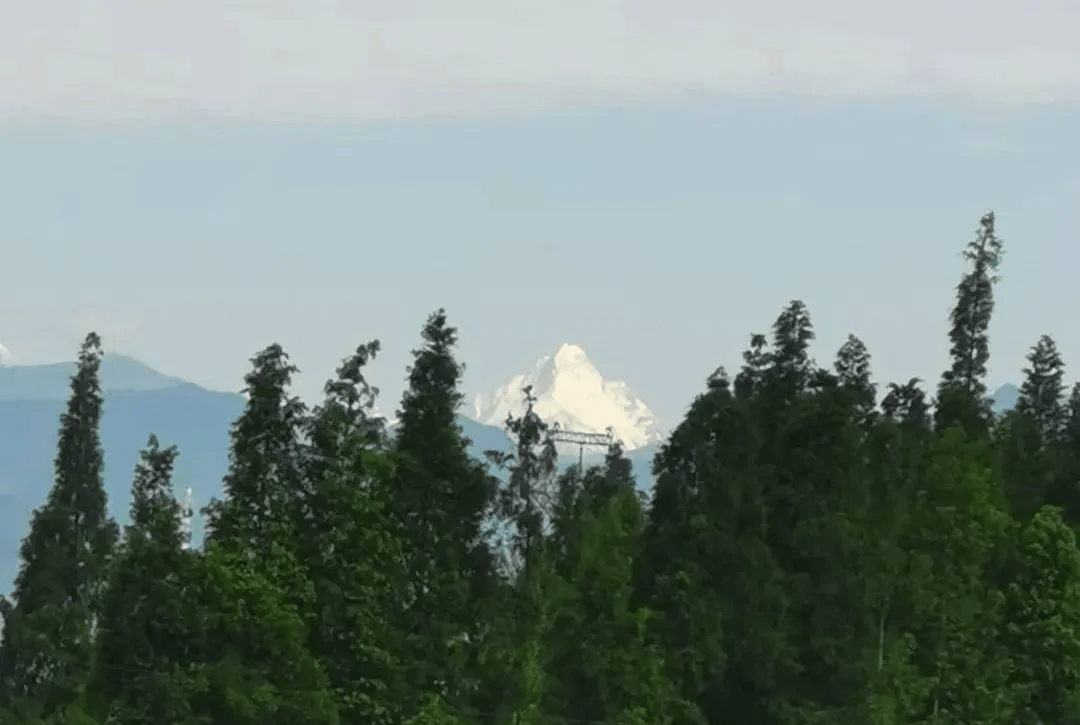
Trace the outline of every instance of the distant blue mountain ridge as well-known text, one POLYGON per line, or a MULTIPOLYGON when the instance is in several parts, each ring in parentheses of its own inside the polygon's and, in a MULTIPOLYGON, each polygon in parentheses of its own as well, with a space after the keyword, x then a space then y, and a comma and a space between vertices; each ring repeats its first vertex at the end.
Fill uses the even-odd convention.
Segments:
MULTIPOLYGON (((43 365, 0 367, 0 401, 13 400, 66 400, 69 392, 70 380, 76 369, 75 362, 61 362, 43 365)), ((120 390, 139 391, 159 389, 189 384, 184 380, 162 374, 134 358, 114 353, 106 353, 103 357, 100 378, 103 391, 120 390)))
MULTIPOLYGON (((105 403, 101 431, 105 460, 105 481, 111 514, 122 524, 129 521, 130 485, 139 452, 153 432, 164 446, 177 445, 179 450, 173 482, 179 498, 191 486, 197 509, 222 492, 222 478, 227 469, 230 425, 243 410, 244 398, 239 394, 206 390, 194 384, 161 373, 132 358, 108 353, 102 360, 101 379, 105 403)), ((17 570, 19 544, 26 532, 32 511, 44 502, 53 481, 59 419, 66 405, 74 362, 45 365, 0 367, 0 592, 7 589, 17 570)), ((470 442, 469 453, 482 461, 486 450, 512 451, 512 443, 503 430, 461 416, 457 419, 470 442)), ((649 446, 628 453, 638 485, 646 492, 652 488, 651 463, 658 446, 649 446)), ((996 411, 1014 406, 1018 389, 1008 384, 995 393, 996 411)), ((602 463, 603 453, 594 451, 583 456, 586 466, 602 463)), ((198 516, 193 525, 193 541, 201 542, 202 530, 198 516)), ((560 458, 563 466, 577 464, 577 453, 560 458)))
MULTIPOLYGON (((101 436, 105 457, 105 483, 111 513, 122 525, 129 520, 130 486, 139 453, 153 432, 163 446, 178 445, 179 451, 173 482, 178 498, 191 486, 197 509, 222 492, 222 479, 228 467, 228 434, 232 423, 243 410, 244 398, 238 394, 207 390, 182 379, 165 375, 128 356, 105 354, 100 374, 104 400, 101 436)), ((0 367, 0 591, 6 591, 17 570, 19 542, 25 536, 33 510, 44 502, 53 482, 59 419, 67 404, 75 363, 59 363, 47 365, 0 367)), ((470 442, 469 453, 482 461, 486 450, 510 451, 512 444, 504 431, 461 416, 457 419, 470 442)), ((649 469, 654 450, 644 449, 630 453, 639 482, 650 482, 649 469)), ((193 522, 193 540, 201 543, 202 529, 199 517, 193 522)), ((601 461, 602 455, 586 455, 586 465, 601 461)))

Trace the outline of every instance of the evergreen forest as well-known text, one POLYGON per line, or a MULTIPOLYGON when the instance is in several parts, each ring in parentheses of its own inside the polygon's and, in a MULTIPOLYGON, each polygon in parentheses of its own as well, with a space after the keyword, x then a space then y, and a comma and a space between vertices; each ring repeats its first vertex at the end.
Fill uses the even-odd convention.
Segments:
POLYGON ((26 725, 1078 725, 1080 710, 1080 384, 1066 390, 1063 361, 1052 338, 1035 330, 1018 404, 1004 415, 991 412, 986 382, 995 286, 1004 249, 989 212, 962 251, 965 266, 949 316, 950 364, 936 383, 913 379, 876 385, 868 348, 853 334, 823 367, 810 356, 814 333, 809 310, 797 299, 780 311, 770 332, 751 335, 738 370, 713 372, 654 459, 652 494, 645 496, 617 442, 600 467, 559 469, 546 426, 531 409, 507 423, 517 450, 473 460, 455 418, 463 399, 456 330, 441 309, 424 324, 393 429, 373 412, 377 393, 364 374, 381 345, 364 341, 338 368, 318 405, 307 406, 290 391, 295 368, 279 344, 256 353, 246 380, 246 408, 233 425, 225 495, 203 510, 207 534, 201 546, 188 546, 184 512, 170 481, 179 450, 150 434, 133 477, 129 521, 110 519, 102 480, 100 338, 86 336, 58 430, 54 485, 32 516, 12 594, 0 600, 0 724, 26 725))

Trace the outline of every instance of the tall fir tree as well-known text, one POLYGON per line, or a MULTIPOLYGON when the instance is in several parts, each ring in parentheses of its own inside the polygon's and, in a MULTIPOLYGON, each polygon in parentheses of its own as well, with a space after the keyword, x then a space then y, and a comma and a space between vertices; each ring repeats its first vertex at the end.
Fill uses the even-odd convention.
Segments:
POLYGON ((545 708, 552 684, 550 661, 555 602, 551 598, 553 568, 546 554, 549 517, 557 504, 557 452, 546 425, 535 411, 536 398, 530 385, 523 389, 526 411, 519 417, 507 416, 506 428, 515 446, 514 454, 489 452, 489 457, 501 466, 509 464, 509 474, 505 485, 499 493, 498 510, 501 522, 509 536, 509 544, 505 549, 505 569, 511 586, 497 619, 502 647, 500 660, 504 672, 502 721, 539 724, 545 722, 545 708))
POLYGON ((304 545, 303 564, 314 589, 314 606, 305 614, 309 624, 311 652, 323 663, 343 722, 390 723, 401 721, 404 682, 398 677, 403 659, 400 632, 394 628, 406 571, 400 532, 390 512, 390 497, 394 474, 392 457, 387 449, 383 421, 373 413, 377 390, 367 382, 363 370, 380 349, 377 340, 360 346, 338 369, 336 378, 326 383, 324 402, 313 410, 307 425, 307 473, 309 482, 302 533, 304 545))
POLYGON ((1068 524, 1074 527, 1080 526, 1080 382, 1074 384, 1065 403, 1063 428, 1054 447, 1057 468, 1051 501, 1063 509, 1063 517, 1068 524))
POLYGON ((420 707, 420 693, 440 694, 449 708, 467 708, 472 667, 464 643, 479 637, 480 613, 495 574, 494 560, 484 533, 485 517, 490 513, 496 481, 467 453, 468 442, 456 417, 464 397, 459 388, 464 369, 454 356, 459 333, 449 324, 445 310, 439 309, 428 318, 422 332, 423 345, 414 351, 406 390, 403 394, 395 434, 396 469, 392 507, 404 534, 411 585, 411 599, 404 624, 411 649, 411 674, 414 708, 420 707))
POLYGON ((709 723, 731 718, 746 722, 764 722, 765 695, 775 665, 781 667, 790 656, 777 629, 777 613, 783 610, 778 567, 764 540, 769 526, 764 471, 757 465, 763 454, 759 402, 766 392, 768 354, 765 336, 754 335, 734 387, 721 367, 707 379, 707 390, 696 398, 686 416, 659 451, 652 466, 656 484, 642 543, 638 599, 658 614, 655 628, 679 695, 698 708, 709 723))
POLYGON ((1014 513, 1021 521, 1026 521, 1046 502, 1058 502, 1058 445, 1066 420, 1066 412, 1063 399, 1064 364, 1052 338, 1044 334, 1028 355, 1029 367, 1024 369, 1025 377, 1016 406, 1003 417, 998 428, 1002 459, 1004 482, 1014 513))
POLYGON ((230 429, 230 465, 224 480, 224 500, 213 500, 207 508, 206 552, 198 558, 190 593, 197 605, 192 629, 198 633, 198 659, 204 663, 209 686, 200 711, 213 713, 211 721, 284 722, 336 723, 339 715, 322 666, 310 652, 310 613, 316 601, 304 562, 305 505, 309 491, 304 442, 308 415, 305 405, 288 390, 297 369, 276 342, 252 357, 252 369, 245 377, 246 407, 230 429))
POLYGON ((140 456, 133 483, 130 518, 104 597, 96 644, 94 675, 90 691, 97 708, 107 722, 122 725, 169 722, 184 725, 196 722, 191 703, 205 692, 204 683, 190 661, 188 649, 193 638, 183 602, 193 553, 184 549, 188 537, 183 528, 183 508, 173 495, 172 475, 178 451, 175 446, 163 449, 153 434, 140 456))
POLYGON ((864 343, 854 335, 850 335, 838 351, 834 365, 839 384, 850 393, 859 415, 864 419, 872 413, 875 404, 876 388, 871 378, 870 355, 864 343))
POLYGON ((931 423, 930 412, 930 406, 927 400, 926 394, 920 387, 921 379, 912 377, 906 384, 889 383, 888 391, 882 400, 881 407, 882 411, 888 419, 901 424, 910 430, 924 429, 931 423))
POLYGON ((22 562, 14 586, 12 600, 3 600, 4 631, 0 654, 0 691, 11 708, 18 710, 21 703, 34 703, 44 717, 73 704, 79 697, 89 677, 93 651, 93 637, 108 566, 118 534, 117 524, 109 517, 103 478, 104 463, 99 434, 103 405, 99 376, 102 354, 101 339, 91 332, 82 344, 66 410, 61 416, 54 484, 44 505, 34 512, 27 537, 19 550, 22 562))
POLYGON ((982 216, 975 239, 969 243, 961 255, 971 266, 957 287, 956 303, 950 315, 951 366, 943 374, 939 386, 935 422, 940 429, 959 424, 971 435, 985 433, 990 417, 990 407, 984 380, 990 356, 988 331, 994 307, 993 287, 998 280, 997 272, 1003 255, 1003 244, 996 234, 994 212, 982 216))
POLYGON ((1046 445, 1059 437, 1065 424, 1066 412, 1064 405, 1064 363, 1053 338, 1044 334, 1026 357, 1030 365, 1023 370, 1025 377, 1016 406, 1017 412, 1031 419, 1039 436, 1042 445, 1046 445))
POLYGON ((302 435, 307 412, 304 404, 289 392, 292 376, 298 371, 280 345, 274 343, 252 358, 252 369, 245 377, 246 406, 230 431, 230 463, 224 482, 224 500, 213 500, 205 510, 208 541, 256 559, 262 572, 284 592, 289 600, 302 611, 308 605, 306 587, 298 560, 300 520, 302 516, 306 480, 303 469, 302 435))
POLYGON ((815 337, 809 311, 801 300, 793 300, 782 311, 774 323, 773 330, 772 351, 769 359, 770 365, 767 377, 771 396, 775 402, 789 401, 804 390, 810 381, 813 370, 813 362, 810 357, 809 347, 815 337))
POLYGON ((515 452, 502 462, 511 462, 508 481, 500 493, 499 507, 501 516, 513 528, 513 540, 510 552, 515 561, 511 569, 521 575, 527 589, 533 569, 540 559, 540 552, 550 513, 555 503, 555 478, 557 470, 557 451, 548 433, 548 425, 535 412, 536 397, 531 386, 526 386, 522 391, 525 397, 525 412, 519 417, 508 416, 505 427, 515 443, 515 452))

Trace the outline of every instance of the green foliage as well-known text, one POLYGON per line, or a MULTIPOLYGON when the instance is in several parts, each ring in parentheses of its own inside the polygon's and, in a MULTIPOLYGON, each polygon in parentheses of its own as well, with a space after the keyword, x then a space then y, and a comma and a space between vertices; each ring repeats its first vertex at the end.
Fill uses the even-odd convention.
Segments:
POLYGON ((309 410, 288 391, 294 368, 276 344, 254 357, 245 409, 234 426, 225 500, 212 504, 207 549, 188 552, 169 478, 177 452, 150 437, 133 481, 130 523, 114 553, 115 525, 106 519, 96 427, 102 411, 96 376, 101 342, 88 336, 59 434, 56 485, 32 520, 16 590, 2 605, 5 639, 0 650, 0 721, 5 725, 664 725, 1080 725, 1080 553, 1073 528, 1080 519, 1080 383, 1064 401, 1064 363, 1049 335, 1032 347, 1016 411, 994 419, 986 404, 989 327, 1002 246, 989 213, 963 255, 968 263, 950 318, 951 359, 932 405, 916 378, 877 388, 865 344, 849 335, 827 370, 812 360, 813 327, 807 307, 796 299, 779 312, 770 335, 753 335, 735 379, 719 367, 656 454, 652 497, 640 495, 621 445, 612 445, 602 466, 558 472, 554 445, 527 387, 524 416, 506 421, 517 448, 488 460, 510 470, 501 490, 481 462, 470 459, 457 416, 463 367, 454 356, 458 335, 441 309, 426 320, 392 437, 372 410, 377 392, 364 375, 380 344, 363 343, 341 364, 320 405, 309 410))
POLYGON ((1019 721, 1025 723, 1080 723, 1077 695, 1080 691, 1080 605, 1080 558, 1074 533, 1063 521, 1059 510, 1045 506, 1021 530, 1010 570, 1011 576, 1005 594, 1006 617, 1003 637, 1014 662, 1014 680, 1020 693, 1019 721))
POLYGON ((997 272, 1003 255, 1003 242, 996 236, 994 212, 982 216, 975 239, 967 245, 962 256, 972 266, 957 287, 957 301, 950 315, 951 367, 943 373, 938 394, 937 425, 942 428, 959 425, 972 434, 983 432, 989 417, 989 403, 984 380, 990 356, 988 330, 994 307, 993 286, 998 280, 997 272))
POLYGON ((43 506, 36 510, 20 550, 22 561, 11 600, 4 600, 0 607, 4 620, 3 641, 0 650, 0 701, 17 710, 26 704, 46 718, 77 702, 90 672, 94 642, 94 623, 118 531, 115 523, 107 516, 107 501, 102 478, 103 458, 98 432, 102 411, 99 374, 102 351, 100 337, 90 332, 81 348, 67 409, 61 417, 55 466, 56 480, 43 506))
POLYGON ((131 522, 125 529, 125 536, 104 595, 102 611, 97 630, 93 680, 90 689, 106 723, 135 724, 156 722, 197 723, 192 707, 192 698, 205 688, 199 672, 189 665, 187 648, 191 638, 189 618, 184 608, 185 588, 189 583, 193 555, 183 549, 186 542, 181 522, 183 511, 172 495, 171 476, 178 450, 174 447, 163 449, 152 434, 137 466, 132 489, 131 522))
POLYGON ((438 692, 455 711, 469 710, 478 685, 477 652, 464 644, 482 641, 484 627, 477 615, 489 609, 496 572, 493 550, 484 535, 485 518, 491 512, 496 482, 467 452, 468 442, 455 418, 463 397, 458 387, 465 368, 453 357, 458 332, 449 324, 444 310, 438 310, 429 317, 422 333, 423 345, 414 351, 408 386, 403 395, 394 445, 395 469, 390 498, 395 527, 401 532, 408 593, 397 621, 406 650, 404 658, 410 689, 406 711, 415 712, 420 706, 420 693, 438 692))
POLYGON ((305 570, 314 590, 314 605, 306 614, 311 652, 323 664, 343 722, 398 723, 402 696, 400 643, 391 623, 400 603, 404 565, 402 538, 391 516, 391 483, 396 478, 392 458, 386 450, 381 423, 372 413, 376 392, 364 379, 363 368, 378 351, 378 342, 362 345, 339 367, 337 379, 327 382, 325 402, 314 410, 307 424, 310 449, 306 457, 309 486, 304 503, 305 514, 302 531, 305 570))

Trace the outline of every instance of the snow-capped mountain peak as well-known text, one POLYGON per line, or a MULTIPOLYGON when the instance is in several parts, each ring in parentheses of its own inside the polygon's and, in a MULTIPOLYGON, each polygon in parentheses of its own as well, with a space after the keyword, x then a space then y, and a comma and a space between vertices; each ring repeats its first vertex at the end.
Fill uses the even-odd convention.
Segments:
POLYGON ((523 388, 530 385, 537 399, 535 409, 540 418, 548 424, 558 423, 561 429, 585 432, 603 433, 610 426, 628 451, 660 441, 661 433, 656 418, 644 403, 623 382, 606 382, 580 345, 563 344, 554 353, 539 360, 531 373, 515 376, 493 393, 477 395, 474 402, 474 418, 480 422, 489 425, 504 426, 508 415, 517 417, 523 414, 525 407, 523 388))

